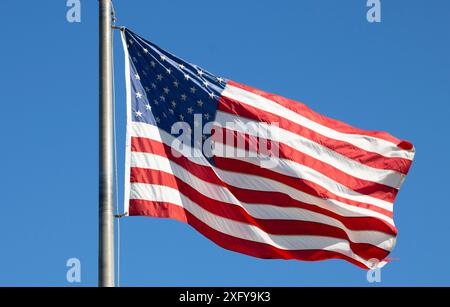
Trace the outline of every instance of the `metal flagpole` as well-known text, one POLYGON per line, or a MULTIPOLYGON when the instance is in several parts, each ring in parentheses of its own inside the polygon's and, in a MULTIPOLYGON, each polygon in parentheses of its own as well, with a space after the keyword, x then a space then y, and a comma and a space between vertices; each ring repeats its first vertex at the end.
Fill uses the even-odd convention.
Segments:
POLYGON ((112 30, 111 25, 112 15, 111 0, 99 0, 99 29, 100 65, 99 69, 100 77, 99 85, 100 89, 99 104, 100 102, 99 117, 100 142, 99 167, 99 253, 98 263, 99 277, 98 282, 100 287, 114 287, 114 230, 113 187, 113 161, 112 96, 112 30))

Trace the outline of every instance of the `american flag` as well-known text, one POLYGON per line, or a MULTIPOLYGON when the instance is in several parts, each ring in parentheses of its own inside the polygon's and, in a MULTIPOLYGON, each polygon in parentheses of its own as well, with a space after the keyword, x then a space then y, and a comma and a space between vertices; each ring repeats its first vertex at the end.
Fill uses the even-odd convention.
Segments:
POLYGON ((400 140, 386 133, 361 130, 316 113, 303 104, 277 95, 267 93, 212 74, 200 67, 180 59, 125 28, 122 37, 125 52, 127 96, 127 123, 125 197, 125 213, 131 216, 145 216, 175 219, 189 224, 202 234, 223 248, 261 258, 313 261, 329 259, 344 259, 365 269, 384 266, 395 244, 397 232, 393 219, 393 203, 411 165, 415 150, 409 142, 400 140))

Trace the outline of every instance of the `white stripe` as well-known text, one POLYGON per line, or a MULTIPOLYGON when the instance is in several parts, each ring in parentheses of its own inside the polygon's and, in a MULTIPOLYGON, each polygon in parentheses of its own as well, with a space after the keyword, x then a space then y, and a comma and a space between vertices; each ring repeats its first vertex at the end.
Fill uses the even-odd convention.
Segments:
POLYGON ((182 146, 179 140, 172 135, 157 127, 153 125, 140 122, 133 122, 131 126, 131 133, 133 137, 141 137, 157 141, 166 145, 173 148, 191 161, 200 165, 206 166, 210 166, 209 161, 204 157, 203 153, 196 148, 193 148, 187 145, 182 146))
POLYGON ((349 236, 350 240, 356 243, 364 243, 371 244, 388 251, 391 251, 395 242, 395 238, 391 235, 376 231, 354 231, 347 228, 339 221, 331 217, 321 214, 298 208, 286 208, 260 204, 251 204, 239 201, 227 188, 204 181, 187 170, 170 160, 156 155, 145 153, 139 153, 133 152, 133 162, 132 166, 141 167, 144 165, 152 165, 151 169, 166 172, 176 177, 203 195, 211 199, 241 207, 252 216, 259 219, 275 220, 277 219, 307 221, 320 223, 340 228, 349 236))
POLYGON ((363 259, 352 251, 348 242, 341 239, 318 236, 269 235, 259 228, 255 226, 220 217, 208 212, 174 189, 157 185, 137 184, 132 184, 131 199, 139 199, 160 202, 168 202, 183 208, 207 225, 217 231, 235 237, 255 242, 268 244, 277 248, 284 250, 324 250, 336 252, 354 259, 370 268, 371 263, 363 259))
MULTIPOLYGON (((213 168, 203 156, 197 156, 187 155, 190 149, 186 145, 186 158, 195 163, 212 168, 221 180, 233 186, 258 191, 280 192, 288 195, 295 200, 314 205, 336 213, 343 216, 369 216, 378 218, 393 226, 395 225, 392 219, 380 213, 367 209, 349 205, 336 200, 319 198, 295 189, 291 187, 270 179, 244 174, 239 174, 238 176, 234 173, 221 170, 222 169, 213 168)), ((158 141, 165 144, 170 147, 175 138, 166 132, 151 125, 140 123, 134 123, 132 132, 133 136, 139 136, 158 141)), ((144 168, 152 168, 151 163, 148 165, 140 165, 144 168)))
MULTIPOLYGON (((283 193, 298 201, 319 207, 336 213, 342 216, 351 217, 375 217, 381 219, 390 224, 393 225, 392 219, 380 213, 367 209, 349 205, 336 200, 320 198, 295 189, 273 180, 257 176, 243 174, 225 171, 209 166, 217 175, 225 183, 235 187, 256 191, 277 192, 283 193)), ((133 152, 132 166, 142 168, 155 169, 171 173, 171 169, 167 158, 147 153, 139 153, 133 152)))
POLYGON ((330 138, 350 143, 362 149, 382 155, 386 157, 397 157, 412 160, 415 152, 403 150, 393 143, 383 139, 365 135, 351 134, 343 133, 322 125, 307 118, 271 100, 253 93, 230 85, 227 85, 221 95, 230 98, 259 109, 263 111, 270 110, 270 112, 299 124, 318 133, 330 138))
MULTIPOLYGON (((339 183, 319 172, 304 165, 285 159, 273 158, 272 161, 274 162, 271 166, 270 170, 289 176, 310 181, 320 186, 338 196, 358 202, 370 204, 386 210, 393 211, 393 203, 359 193, 339 183)), ((214 154, 219 157, 229 158, 226 153, 235 150, 237 154, 230 158, 247 162, 259 166, 261 160, 258 158, 252 158, 249 151, 215 142, 214 154)))
POLYGON ((305 154, 315 158, 323 162, 331 165, 352 176, 365 180, 380 183, 398 189, 404 180, 405 175, 395 171, 375 168, 365 165, 357 161, 348 158, 322 145, 284 129, 275 126, 226 113, 222 112, 218 112, 215 121, 221 127, 227 127, 231 130, 246 134, 271 140, 285 144, 305 154))

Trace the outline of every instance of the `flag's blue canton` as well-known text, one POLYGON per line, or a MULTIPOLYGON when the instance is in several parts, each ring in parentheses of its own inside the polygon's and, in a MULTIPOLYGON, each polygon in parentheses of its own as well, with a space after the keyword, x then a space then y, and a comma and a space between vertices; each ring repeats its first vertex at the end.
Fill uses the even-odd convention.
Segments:
POLYGON ((205 124, 214 120, 217 109, 218 100, 226 84, 227 80, 217 77, 197 66, 186 62, 163 50, 157 46, 145 40, 126 28, 125 35, 130 59, 132 120, 138 122, 142 122, 155 125, 169 133, 173 124, 180 121, 185 122, 193 129, 201 124, 203 129, 205 124), (198 116, 194 119, 195 114, 200 114, 202 119, 200 124, 198 116))

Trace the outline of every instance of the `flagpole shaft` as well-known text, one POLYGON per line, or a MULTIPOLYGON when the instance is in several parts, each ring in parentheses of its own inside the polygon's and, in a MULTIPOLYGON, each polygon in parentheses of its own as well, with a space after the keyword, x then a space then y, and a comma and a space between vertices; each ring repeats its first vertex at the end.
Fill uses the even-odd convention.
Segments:
POLYGON ((113 162, 112 97, 112 34, 111 21, 112 17, 111 0, 99 0, 99 26, 100 68, 99 66, 100 80, 99 85, 100 89, 99 104, 100 102, 99 115, 100 148, 99 161, 99 255, 98 263, 99 277, 98 281, 100 287, 114 287, 114 223, 113 194, 113 162))

